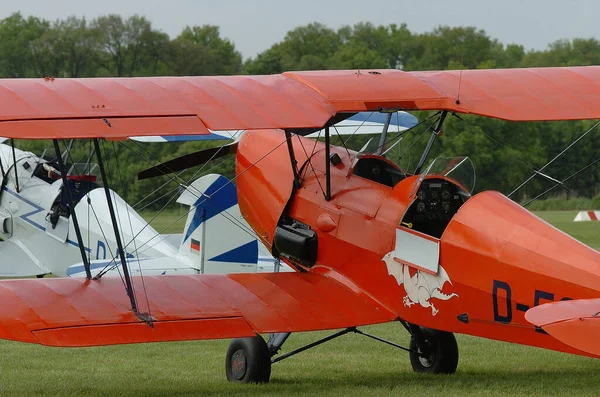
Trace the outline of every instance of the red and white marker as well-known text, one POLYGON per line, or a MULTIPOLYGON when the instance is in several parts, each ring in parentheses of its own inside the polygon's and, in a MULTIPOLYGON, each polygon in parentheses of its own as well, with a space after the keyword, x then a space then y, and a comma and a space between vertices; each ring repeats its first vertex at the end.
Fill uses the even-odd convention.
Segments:
POLYGON ((574 220, 575 222, 586 221, 598 221, 599 218, 600 220, 600 211, 593 211, 589 210, 591 211, 580 211, 576 216, 574 220))

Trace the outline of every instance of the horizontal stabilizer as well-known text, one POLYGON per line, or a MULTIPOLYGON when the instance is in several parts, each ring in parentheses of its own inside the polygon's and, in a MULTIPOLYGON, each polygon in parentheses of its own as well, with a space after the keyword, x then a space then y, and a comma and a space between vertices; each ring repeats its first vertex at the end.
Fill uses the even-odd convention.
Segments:
POLYGON ((396 319, 396 315, 368 297, 355 291, 355 286, 347 286, 320 273, 277 273, 177 276, 132 277, 138 299, 139 312, 151 314, 153 327, 149 326, 132 313, 122 280, 114 277, 91 280, 76 278, 6 280, 0 281, 0 300, 4 305, 0 314, 0 338, 56 346, 94 346, 130 343, 246 337, 261 333, 304 331, 341 328, 386 322, 396 319))
POLYGON ((585 352, 596 355, 600 355, 600 310, 600 299, 580 299, 578 300, 571 300, 549 303, 534 307, 526 312, 525 317, 529 322, 539 327, 558 340, 570 346, 585 352))

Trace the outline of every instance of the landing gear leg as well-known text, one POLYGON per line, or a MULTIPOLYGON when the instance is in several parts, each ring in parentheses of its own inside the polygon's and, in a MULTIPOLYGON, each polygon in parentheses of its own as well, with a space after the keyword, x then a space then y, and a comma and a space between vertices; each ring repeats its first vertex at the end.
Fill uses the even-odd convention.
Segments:
POLYGON ((359 330, 353 327, 342 330, 336 333, 272 359, 278 352, 291 333, 270 334, 268 343, 260 336, 232 340, 228 349, 226 359, 226 376, 229 381, 240 383, 269 383, 272 364, 348 333, 357 333, 401 349, 409 351, 411 364, 415 372, 421 372, 437 374, 453 374, 456 370, 458 363, 458 348, 456 340, 452 333, 422 327, 402 321, 402 323, 411 334, 410 349, 359 330))
POLYGON ((230 382, 243 383, 266 383, 269 381, 271 372, 271 355, 266 342, 261 336, 257 336, 249 338, 233 339, 228 347, 226 358, 226 374, 227 378, 230 382))
POLYGON ((271 357, 278 353, 284 343, 291 334, 292 333, 274 333, 270 334, 267 343, 271 357))
POLYGON ((459 356, 457 343, 453 333, 426 328, 417 326, 413 324, 409 324, 409 328, 412 334, 410 344, 410 360, 414 371, 435 374, 454 374, 457 368, 459 356))

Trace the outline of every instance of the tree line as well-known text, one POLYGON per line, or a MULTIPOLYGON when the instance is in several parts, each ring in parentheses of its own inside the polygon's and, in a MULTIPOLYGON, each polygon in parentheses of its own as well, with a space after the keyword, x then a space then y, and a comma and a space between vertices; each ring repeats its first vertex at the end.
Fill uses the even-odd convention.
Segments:
MULTIPOLYGON (((407 70, 427 70, 592 65, 600 64, 600 42, 592 37, 556 41, 543 50, 528 50, 519 44, 503 44, 478 28, 441 26, 424 33, 412 33, 405 24, 375 25, 367 22, 333 29, 317 22, 291 29, 282 40, 254 57, 244 60, 234 43, 221 36, 218 25, 186 26, 174 39, 156 28, 145 17, 137 15, 126 18, 111 14, 88 20, 74 16, 54 21, 16 13, 0 21, 0 77, 78 77, 190 75, 268 74, 294 70, 393 68, 407 70)), ((477 190, 494 189, 507 193, 560 152, 582 133, 594 126, 593 121, 538 123, 514 123, 474 116, 449 117, 444 127, 444 134, 435 145, 432 156, 470 155, 475 165, 477 173, 477 190)), ((147 144, 119 143, 113 150, 127 188, 123 194, 128 202, 138 202, 154 190, 159 182, 143 183, 134 181, 136 172, 148 166, 148 158, 160 161, 216 144, 190 142, 181 144, 147 144)), ((565 179, 600 157, 600 133, 593 131, 544 172, 559 180, 565 179)), ((577 193, 591 198, 600 192, 600 168, 592 166, 564 183, 568 188, 556 188, 545 196, 571 197, 577 193)), ((390 152, 390 157, 410 172, 428 138, 418 129, 405 135, 399 149, 390 152)), ((514 197, 521 202, 546 190, 555 183, 538 176, 514 197)), ((233 160, 204 168, 233 177, 233 160)), ((41 152, 43 142, 28 142, 19 145, 41 152)), ((350 145, 358 149, 365 143, 364 139, 355 139, 350 145)), ((417 115, 422 121, 432 113, 422 112, 417 115)), ((160 198, 154 206, 165 202, 160 198)))

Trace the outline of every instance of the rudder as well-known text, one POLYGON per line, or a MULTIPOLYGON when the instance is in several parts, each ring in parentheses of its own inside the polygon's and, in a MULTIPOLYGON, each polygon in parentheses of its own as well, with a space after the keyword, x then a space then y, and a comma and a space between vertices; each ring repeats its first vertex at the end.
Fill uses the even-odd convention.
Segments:
POLYGON ((210 174, 196 180, 188 186, 176 202, 190 206, 190 211, 187 218, 180 247, 179 254, 190 259, 192 265, 202 273, 226 273, 255 272, 257 268, 258 254, 258 241, 253 231, 241 215, 238 205, 236 187, 230 180, 223 176, 215 174, 210 174))

